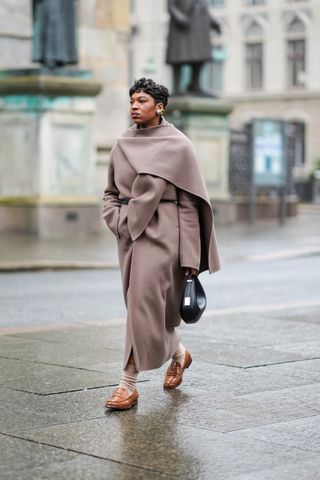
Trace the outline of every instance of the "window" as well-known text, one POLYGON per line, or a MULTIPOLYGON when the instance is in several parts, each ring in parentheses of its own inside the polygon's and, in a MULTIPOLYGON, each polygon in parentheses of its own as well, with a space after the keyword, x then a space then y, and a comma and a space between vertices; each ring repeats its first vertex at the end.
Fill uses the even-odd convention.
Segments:
POLYGON ((257 43, 247 43, 245 47, 246 51, 246 84, 247 88, 252 89, 257 89, 262 88, 263 84, 263 42, 257 43))
POLYGON ((220 7, 224 6, 224 0, 208 0, 208 6, 211 7, 220 7))
POLYGON ((285 125, 286 139, 287 151, 287 155, 291 169, 294 167, 303 167, 305 164, 305 140, 306 128, 304 122, 294 121, 288 121, 285 125))
POLYGON ((245 32, 245 36, 248 38, 256 40, 261 38, 263 35, 263 30, 260 24, 255 21, 253 21, 247 28, 245 32))
POLYGON ((287 82, 289 87, 304 87, 306 83, 306 28, 305 24, 300 16, 296 15, 291 17, 286 29, 287 41, 287 82))
POLYGON ((294 130, 294 165, 297 166, 303 166, 305 163, 305 124, 303 123, 298 122, 294 122, 291 124, 294 130))
POLYGON ((290 23, 287 29, 288 34, 292 34, 295 35, 300 34, 304 34, 305 32, 305 28, 304 24, 300 19, 295 17, 290 23))
POLYGON ((260 5, 264 5, 266 3, 265 0, 244 0, 245 5, 249 6, 260 5))
POLYGON ((289 86, 296 87, 300 87, 305 85, 305 39, 299 39, 297 40, 288 40, 287 47, 288 55, 288 59, 287 63, 288 67, 288 80, 289 86))

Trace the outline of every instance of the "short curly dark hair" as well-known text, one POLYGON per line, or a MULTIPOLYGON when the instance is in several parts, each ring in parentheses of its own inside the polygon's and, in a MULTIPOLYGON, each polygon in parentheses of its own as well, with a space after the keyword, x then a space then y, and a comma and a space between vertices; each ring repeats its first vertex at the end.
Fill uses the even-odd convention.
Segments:
POLYGON ((129 92, 130 98, 134 93, 142 91, 152 96, 157 103, 163 103, 165 107, 168 103, 169 91, 165 86, 155 83, 152 79, 142 78, 138 80, 135 80, 134 84, 130 87, 129 92))

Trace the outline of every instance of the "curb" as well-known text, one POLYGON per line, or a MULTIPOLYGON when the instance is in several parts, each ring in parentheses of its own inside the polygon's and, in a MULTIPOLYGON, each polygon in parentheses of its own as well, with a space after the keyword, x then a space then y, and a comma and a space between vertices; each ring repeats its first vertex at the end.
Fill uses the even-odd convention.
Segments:
POLYGON ((76 261, 58 261, 45 260, 41 261, 28 261, 6 262, 0 262, 0 273, 5 273, 25 271, 32 271, 55 270, 85 270, 94 269, 98 270, 107 269, 119 269, 119 264, 115 262, 76 261))

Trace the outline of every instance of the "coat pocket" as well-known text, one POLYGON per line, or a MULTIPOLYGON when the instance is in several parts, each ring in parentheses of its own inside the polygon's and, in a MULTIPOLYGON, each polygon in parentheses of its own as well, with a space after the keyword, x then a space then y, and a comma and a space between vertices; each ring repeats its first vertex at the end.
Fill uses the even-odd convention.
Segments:
POLYGON ((106 215, 104 219, 106 224, 109 229, 116 237, 117 238, 119 238, 118 225, 119 225, 120 213, 120 211, 117 215, 116 212, 112 212, 112 215, 106 215))
POLYGON ((125 237, 129 239, 130 235, 128 227, 128 206, 126 205, 122 205, 118 219, 117 226, 117 238, 120 238, 125 237))

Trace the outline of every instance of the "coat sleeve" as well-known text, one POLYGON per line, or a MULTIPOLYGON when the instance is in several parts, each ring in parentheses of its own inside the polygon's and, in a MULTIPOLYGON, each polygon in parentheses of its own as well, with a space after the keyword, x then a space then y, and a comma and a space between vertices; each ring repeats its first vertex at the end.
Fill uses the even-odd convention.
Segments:
POLYGON ((112 232, 117 238, 119 237, 118 230, 118 222, 120 213, 120 209, 121 205, 119 198, 119 192, 116 186, 114 178, 114 167, 112 158, 111 158, 108 169, 108 183, 106 188, 104 192, 103 201, 103 218, 109 228, 112 232))
POLYGON ((181 267, 189 267, 199 269, 201 254, 201 244, 200 229, 198 205, 198 201, 196 197, 183 190, 179 190, 178 194, 179 212, 180 245, 179 248, 180 263, 181 267))
POLYGON ((131 194, 132 198, 129 202, 128 207, 128 228, 132 241, 136 240, 143 232, 149 223, 157 208, 167 186, 168 182, 162 178, 146 174, 139 174, 136 178, 132 186, 131 194))

